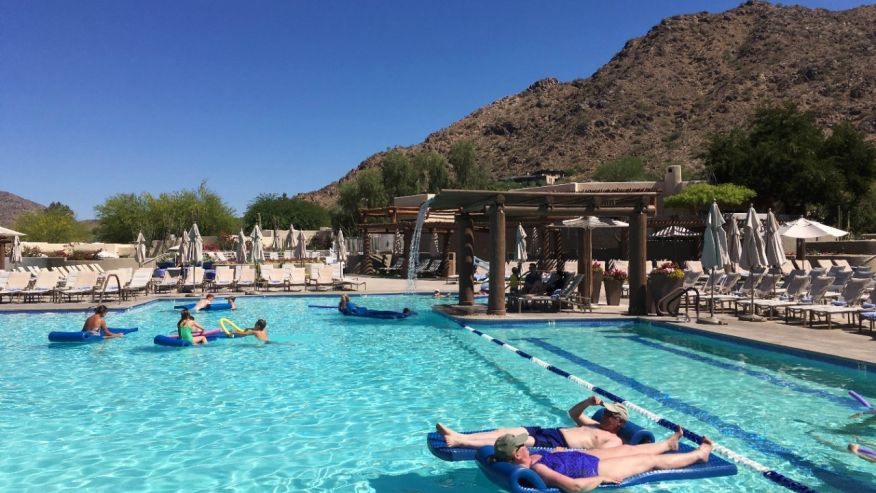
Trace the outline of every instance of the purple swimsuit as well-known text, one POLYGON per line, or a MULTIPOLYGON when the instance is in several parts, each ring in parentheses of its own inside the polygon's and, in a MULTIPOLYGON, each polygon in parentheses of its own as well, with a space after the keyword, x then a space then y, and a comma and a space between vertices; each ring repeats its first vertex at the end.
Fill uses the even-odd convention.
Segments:
POLYGON ((571 478, 585 478, 598 476, 598 470, 599 458, 580 451, 564 451, 554 453, 548 452, 542 453, 542 458, 536 464, 542 464, 555 471, 571 478))

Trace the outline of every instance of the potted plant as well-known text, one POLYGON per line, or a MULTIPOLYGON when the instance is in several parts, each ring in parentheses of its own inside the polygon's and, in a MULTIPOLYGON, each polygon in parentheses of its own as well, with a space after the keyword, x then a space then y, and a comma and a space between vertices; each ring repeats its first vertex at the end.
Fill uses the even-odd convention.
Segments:
POLYGON ((622 294, 622 288, 623 284, 628 278, 627 272, 619 269, 612 269, 604 274, 603 281, 605 288, 606 301, 607 305, 611 305, 615 306, 619 305, 622 294))
POLYGON ((603 277, 603 269, 601 261, 593 261, 591 271, 592 275, 591 292, 591 301, 593 304, 597 304, 600 296, 603 277))
POLYGON ((648 311, 656 313, 656 303, 673 290, 682 286, 684 276, 684 272, 675 262, 669 261, 662 263, 648 275, 647 288, 647 301, 648 311))

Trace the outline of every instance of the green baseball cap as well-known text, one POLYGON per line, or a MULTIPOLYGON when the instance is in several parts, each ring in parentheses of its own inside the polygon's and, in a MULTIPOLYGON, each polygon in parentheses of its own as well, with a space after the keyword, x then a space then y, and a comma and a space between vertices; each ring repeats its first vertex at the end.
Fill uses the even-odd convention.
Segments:
POLYGON ((528 433, 525 432, 520 434, 507 434, 503 435, 497 439, 494 445, 495 452, 494 457, 500 461, 511 461, 521 445, 524 445, 529 437, 528 433))

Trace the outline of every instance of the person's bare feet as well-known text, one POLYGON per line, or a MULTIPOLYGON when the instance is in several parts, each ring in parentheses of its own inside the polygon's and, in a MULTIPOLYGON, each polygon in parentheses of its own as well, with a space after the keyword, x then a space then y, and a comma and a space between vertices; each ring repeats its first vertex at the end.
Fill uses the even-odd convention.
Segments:
POLYGON ((680 439, 683 435, 683 430, 681 426, 678 426, 676 432, 670 437, 666 440, 667 446, 668 451, 677 451, 679 448, 679 443, 680 439))
POLYGON ((453 430, 440 423, 436 423, 435 427, 437 432, 443 436, 449 447, 451 447, 459 445, 459 442, 457 438, 459 434, 453 430))
POLYGON ((700 454, 699 460, 702 462, 707 462, 713 448, 714 444, 708 437, 704 436, 701 444, 697 450, 700 454))

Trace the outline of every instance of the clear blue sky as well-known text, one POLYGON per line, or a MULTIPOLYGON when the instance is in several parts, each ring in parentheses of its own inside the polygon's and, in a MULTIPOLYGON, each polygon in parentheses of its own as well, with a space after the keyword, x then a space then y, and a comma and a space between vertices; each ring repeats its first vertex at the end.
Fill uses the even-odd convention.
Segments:
MULTIPOLYGON (((536 80, 552 76, 564 81, 588 77, 622 48, 627 39, 641 36, 664 17, 703 10, 720 11, 737 6, 741 1, 516 1, 262 1, 0 0, 0 189, 45 204, 57 200, 72 206, 80 219, 94 218, 94 207, 115 193, 158 193, 196 187, 204 178, 239 214, 258 193, 296 193, 317 189, 340 177, 375 152, 399 145, 412 145, 484 105, 520 91, 536 80)), ((801 4, 837 10, 849 8, 862 2, 810 0, 801 4)))

